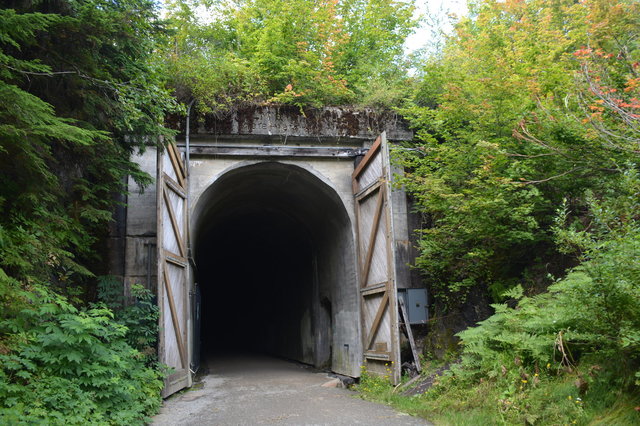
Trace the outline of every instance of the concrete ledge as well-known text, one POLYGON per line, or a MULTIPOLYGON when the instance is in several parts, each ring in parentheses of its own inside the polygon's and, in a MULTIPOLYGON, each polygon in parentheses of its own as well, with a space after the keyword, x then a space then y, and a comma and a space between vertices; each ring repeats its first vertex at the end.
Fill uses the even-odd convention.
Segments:
MULTIPOLYGON (((319 109, 300 109, 294 106, 251 106, 232 111, 223 116, 211 114, 205 116, 203 121, 197 121, 195 111, 192 117, 192 137, 197 139, 220 135, 240 135, 269 138, 278 137, 306 138, 313 137, 318 141, 344 139, 371 140, 383 131, 386 131, 388 140, 412 140, 413 134, 408 127, 408 123, 391 111, 376 111, 372 109, 359 109, 344 107, 327 107, 319 109)), ((185 119, 181 118, 172 122, 171 126, 184 133, 185 119)))

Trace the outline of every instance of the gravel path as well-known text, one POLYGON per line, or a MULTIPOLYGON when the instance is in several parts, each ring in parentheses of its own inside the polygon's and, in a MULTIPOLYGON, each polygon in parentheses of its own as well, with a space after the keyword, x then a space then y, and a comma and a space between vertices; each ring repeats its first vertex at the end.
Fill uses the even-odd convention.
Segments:
POLYGON ((424 420, 397 412, 389 407, 359 399, 354 392, 336 386, 337 379, 303 365, 278 359, 256 356, 231 356, 212 360, 208 364, 209 373, 192 389, 174 396, 166 400, 160 414, 153 418, 153 425, 348 425, 368 425, 375 426, 404 425, 430 425, 424 420))

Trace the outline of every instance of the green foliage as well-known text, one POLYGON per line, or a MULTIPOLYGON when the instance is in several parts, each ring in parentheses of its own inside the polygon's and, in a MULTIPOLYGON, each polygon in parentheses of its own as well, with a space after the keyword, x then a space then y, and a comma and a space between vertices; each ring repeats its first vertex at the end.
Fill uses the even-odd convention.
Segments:
POLYGON ((432 311, 456 314, 470 289, 488 291, 493 297, 495 314, 461 333, 461 361, 421 399, 422 408, 454 424, 547 424, 588 423, 638 424, 640 349, 638 342, 640 326, 640 243, 638 159, 638 117, 639 3, 634 1, 594 0, 579 2, 561 0, 487 1, 472 3, 470 17, 461 20, 441 53, 426 61, 420 88, 401 111, 410 120, 419 140, 396 151, 396 158, 410 172, 402 181, 423 217, 419 264, 436 303, 432 311))
POLYGON ((306 1, 251 0, 229 3, 216 1, 208 2, 178 0, 169 3, 170 14, 176 33, 174 47, 167 53, 169 65, 179 99, 197 99, 201 110, 223 111, 248 103, 271 102, 297 105, 301 107, 359 103, 371 106, 387 106, 397 104, 406 94, 408 64, 404 63, 403 42, 416 26, 411 2, 364 0, 339 1, 331 0, 306 1), (202 23, 194 11, 203 2, 212 22, 202 23))
MULTIPOLYGON (((8 82, 18 72, 47 72, 50 68, 34 60, 25 60, 3 54, 0 58, 2 66, 0 88, 0 95, 6 100, 0 108, 0 141, 0 159, 2 192, 0 196, 0 229, 2 233, 2 252, 0 266, 23 278, 27 274, 44 275, 46 270, 57 268, 61 279, 66 271, 74 269, 78 272, 86 272, 71 260, 72 256, 66 249, 68 245, 68 232, 72 232, 74 221, 64 211, 65 207, 59 202, 64 196, 60 191, 58 178, 51 168, 52 154, 51 140, 58 140, 64 145, 85 147, 104 140, 104 133, 96 130, 84 129, 73 124, 72 120, 56 116, 53 107, 39 98, 8 82), (49 232, 43 232, 46 227, 49 232)), ((2 33, 1 39, 7 46, 15 48, 23 44, 33 44, 37 30, 44 30, 55 22, 59 22, 59 17, 40 14, 17 14, 12 10, 1 10, 0 14, 2 33), (13 25, 23 25, 23 30, 15 30, 13 25)))
POLYGON ((640 44, 638 40, 640 21, 640 7, 637 2, 625 2, 603 1, 594 3, 587 18, 592 32, 599 43, 591 46, 585 45, 573 54, 580 63, 580 72, 578 76, 581 88, 577 96, 585 117, 583 123, 590 126, 591 136, 605 141, 611 151, 618 151, 638 153, 638 144, 640 140, 640 128, 637 124, 640 120, 640 61, 640 44))
POLYGON ((398 106, 408 94, 411 83, 407 76, 407 69, 411 67, 410 60, 404 53, 404 41, 416 29, 418 22, 414 16, 415 7, 413 1, 365 0, 345 0, 337 3, 339 14, 344 19, 344 30, 349 37, 336 59, 336 70, 343 75, 356 97, 356 102, 366 106, 383 107, 398 106))
POLYGON ((381 375, 374 373, 368 371, 364 364, 361 368, 361 372, 358 385, 357 385, 356 389, 363 394, 373 398, 380 397, 387 393, 390 385, 391 370, 387 364, 386 367, 386 375, 381 375))
POLYGON ((520 283, 527 292, 539 292, 549 284, 545 270, 558 274, 577 262, 569 252, 558 253, 553 237, 555 209, 565 200, 570 218, 583 217, 588 209, 585 188, 600 197, 616 180, 625 163, 634 161, 637 153, 635 103, 638 50, 638 2, 543 0, 504 2, 486 1, 474 3, 470 17, 461 20, 441 53, 429 59, 423 69, 421 87, 400 112, 412 123, 419 141, 398 152, 398 161, 410 172, 402 182, 411 194, 425 222, 420 235, 421 256, 418 263, 443 310, 457 309, 471 287, 486 290, 499 302, 503 291, 520 283))
POLYGON ((113 193, 124 192, 123 178, 129 174, 143 184, 151 181, 128 157, 132 150, 169 133, 163 126, 164 114, 174 104, 163 87, 157 67, 151 60, 161 34, 151 2, 143 0, 113 2, 68 0, 50 6, 27 2, 19 9, 0 9, 0 94, 4 100, 0 108, 0 227, 2 237, 0 268, 23 282, 33 278, 50 282, 67 292, 71 279, 80 280, 91 275, 87 267, 95 261, 93 250, 113 208, 113 193))
POLYGON ((479 284, 489 285, 496 292, 513 285, 521 271, 521 263, 528 255, 530 246, 535 244, 540 237, 536 234, 539 224, 532 212, 540 201, 540 192, 536 187, 519 185, 503 175, 508 165, 505 153, 499 146, 482 141, 462 144, 434 144, 416 151, 401 151, 403 165, 410 171, 401 181, 406 189, 413 194, 415 206, 424 214, 427 226, 420 231, 420 256, 417 263, 430 284, 430 289, 442 303, 455 306, 455 301, 460 302, 468 289, 479 284))
POLYGON ((494 296, 521 280, 532 261, 531 247, 551 245, 543 226, 550 209, 549 198, 540 185, 522 185, 532 173, 539 173, 538 164, 549 157, 528 158, 543 153, 536 147, 526 147, 511 136, 518 125, 537 105, 535 100, 565 89, 570 80, 566 72, 568 59, 574 42, 561 35, 562 21, 580 26, 573 2, 560 2, 561 7, 553 11, 544 1, 500 3, 484 2, 477 4, 476 18, 463 20, 457 25, 455 37, 448 42, 440 58, 432 58, 425 67, 423 83, 414 100, 402 112, 412 123, 420 140, 417 151, 401 151, 401 162, 411 172, 403 183, 414 197, 417 209, 424 214, 427 227, 422 232, 420 265, 439 298, 446 304, 463 296, 466 289, 476 286, 492 287, 494 296), (544 81, 540 80, 538 70, 543 70, 544 81))
MULTIPOLYGON (((619 176, 617 183, 608 193, 599 199, 590 198, 589 206, 591 225, 584 231, 563 222, 564 214, 560 211, 557 235, 572 247, 578 247, 584 260, 567 275, 550 286, 547 292, 530 297, 524 296, 521 286, 513 289, 505 296, 518 300, 516 307, 503 304, 494 305, 496 313, 477 326, 459 333, 463 347, 460 363, 453 367, 448 377, 428 397, 434 404, 454 400, 463 390, 488 388, 505 423, 520 422, 551 424, 576 420, 580 423, 587 423, 596 416, 611 411, 611 421, 631 424, 638 421, 638 414, 633 411, 633 404, 637 405, 640 370, 640 306, 640 264, 636 261, 640 255, 640 222, 637 213, 640 202, 640 181, 636 169, 632 168, 619 176), (625 395, 623 409, 616 412, 616 395, 625 395)), ((470 408, 456 404, 455 410, 466 410, 470 408)))
POLYGON ((126 342, 127 328, 113 321, 113 313, 105 307, 96 306, 85 309, 76 309, 64 298, 36 285, 21 294, 30 304, 14 318, 0 322, 0 332, 12 335, 12 351, 0 353, 0 419, 4 423, 37 423, 41 421, 70 424, 141 424, 160 407, 159 394, 162 384, 161 375, 154 369, 144 365, 144 357, 126 342))
MULTIPOLYGON (((140 348, 152 345, 151 327, 127 331, 104 306, 87 306, 94 275, 105 268, 97 253, 116 204, 114 196, 125 192, 127 175, 144 185, 152 179, 129 160, 131 153, 150 144, 161 145, 163 137, 173 134, 164 127, 165 114, 177 106, 164 86, 163 69, 153 56, 163 43, 165 33, 152 0, 64 0, 51 2, 5 1, 0 12, 0 159, 0 384, 1 423, 139 423, 158 407, 161 383, 157 371, 144 365, 151 360, 134 349, 126 341, 138 342, 140 348)), ((152 314, 148 296, 121 321, 134 326, 145 312, 152 314)))
POLYGON ((519 378, 511 382, 488 380, 474 385, 464 384, 455 384, 456 379, 444 378, 425 394, 412 398, 413 410, 407 410, 428 418, 437 424, 450 425, 472 425, 481 424, 504 425, 526 424, 545 425, 570 424, 587 425, 602 424, 631 425, 638 423, 638 414, 634 408, 638 399, 624 393, 603 374, 590 370, 596 377, 592 378, 587 393, 582 393, 576 386, 577 376, 573 375, 558 376, 548 370, 544 370, 530 380, 519 378))
POLYGON ((133 301, 129 304, 125 303, 122 282, 114 277, 106 276, 100 278, 98 286, 98 300, 104 303, 114 314, 115 321, 128 329, 125 337, 128 344, 142 354, 147 365, 153 365, 157 360, 156 348, 158 335, 159 308, 155 302, 155 297, 150 290, 139 284, 133 284, 130 290, 133 301))

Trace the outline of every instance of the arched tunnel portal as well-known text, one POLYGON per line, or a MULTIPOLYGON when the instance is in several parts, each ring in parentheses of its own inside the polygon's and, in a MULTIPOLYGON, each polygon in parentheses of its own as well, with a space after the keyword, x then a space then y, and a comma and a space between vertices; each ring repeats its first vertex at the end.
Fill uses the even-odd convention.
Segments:
POLYGON ((355 264, 356 258, 352 223, 342 200, 328 182, 303 167, 276 162, 259 162, 254 164, 235 167, 217 177, 198 199, 193 211, 191 228, 195 262, 194 277, 201 294, 201 322, 200 339, 203 355, 236 350, 261 352, 296 360, 356 377, 362 357, 355 264))

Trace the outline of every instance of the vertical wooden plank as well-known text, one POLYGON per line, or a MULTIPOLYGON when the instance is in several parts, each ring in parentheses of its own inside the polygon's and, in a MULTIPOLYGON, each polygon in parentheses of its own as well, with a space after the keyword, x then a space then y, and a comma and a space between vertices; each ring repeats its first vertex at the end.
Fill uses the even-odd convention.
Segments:
POLYGON ((164 271, 164 281, 166 292, 166 296, 169 303, 171 316, 180 355, 181 362, 183 369, 187 367, 188 361, 186 358, 186 352, 179 318, 179 314, 176 307, 169 274, 167 268, 166 261, 163 265, 164 271))
POLYGON ((163 190, 164 198, 163 196, 163 201, 166 205, 166 208, 168 212, 171 223, 180 252, 181 257, 186 257, 186 252, 185 243, 183 237, 183 230, 181 230, 176 219, 176 215, 172 206, 171 201, 167 192, 166 186, 163 190))
POLYGON ((156 209, 157 231, 156 237, 157 241, 156 246, 156 265, 157 281, 156 283, 157 301, 160 312, 158 326, 159 330, 158 335, 158 358, 161 363, 166 358, 166 331, 164 325, 164 311, 165 291, 163 283, 165 278, 164 275, 164 258, 162 241, 164 228, 163 219, 163 195, 164 191, 163 166, 163 154, 162 150, 159 146, 157 150, 156 169, 156 209))
POLYGON ((368 335, 365 342, 365 348, 369 348, 377 331, 381 321, 383 315, 387 307, 388 303, 389 296, 388 291, 385 291, 381 301, 378 307, 375 317, 370 326, 368 331, 368 335))
POLYGON ((380 135, 381 141, 380 155, 382 159, 383 179, 385 182, 385 189, 384 193, 386 227, 387 269, 389 276, 388 286, 389 300, 390 338, 391 336, 390 355, 394 368, 392 368, 393 379, 394 385, 400 382, 400 366, 401 368, 398 314, 396 278, 396 270, 393 217, 391 197, 391 189, 390 185, 392 180, 389 152, 385 134, 380 135))
POLYGON ((362 278, 361 287, 362 288, 366 287, 371 267, 371 263, 375 247, 376 235, 378 231, 379 227, 380 218, 383 211, 384 193, 384 189, 380 188, 378 192, 378 198, 372 225, 367 253, 362 272, 361 273, 362 278))
POLYGON ((179 153, 175 144, 171 143, 167 146, 166 152, 169 156, 170 160, 179 183, 181 187, 185 188, 185 176, 184 167, 181 160, 179 153))
MULTIPOLYGON (((367 153, 363 158, 352 174, 352 178, 357 185, 357 180, 360 175, 365 168, 371 163, 373 157, 379 154, 379 151, 381 146, 382 140, 381 136, 378 136, 374 143, 367 153)), ((354 194, 359 191, 359 187, 354 190, 354 194)))

